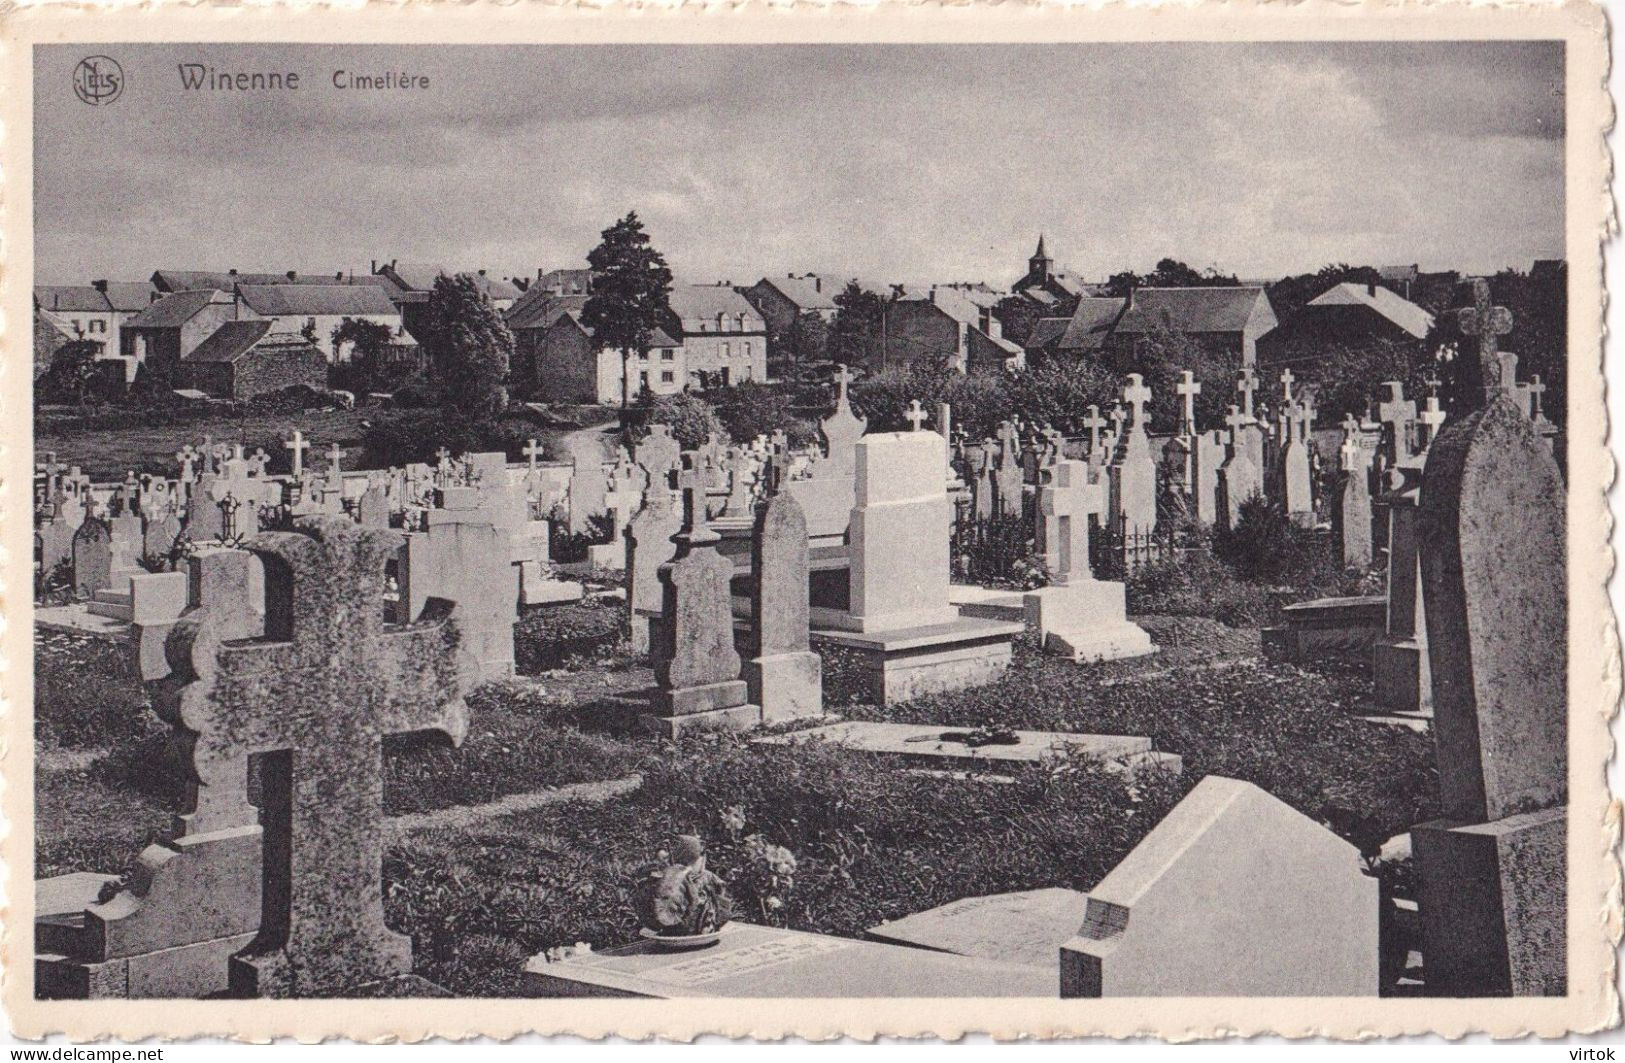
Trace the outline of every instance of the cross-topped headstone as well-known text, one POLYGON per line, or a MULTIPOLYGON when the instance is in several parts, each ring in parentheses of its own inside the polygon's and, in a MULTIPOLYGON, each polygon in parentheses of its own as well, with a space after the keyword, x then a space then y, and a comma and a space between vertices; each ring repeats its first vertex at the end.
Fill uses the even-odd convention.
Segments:
POLYGON ((1280 381, 1282 388, 1282 401, 1283 407, 1291 406, 1294 397, 1292 387, 1296 378, 1288 368, 1283 370, 1280 376, 1280 381))
POLYGON ((1038 507, 1042 522, 1046 564, 1053 584, 1059 586, 1092 578, 1089 560, 1089 535, 1090 517, 1102 515, 1105 505, 1105 483, 1091 480, 1085 463, 1062 459, 1045 471, 1047 482, 1041 486, 1038 496, 1038 507))
POLYGON ((460 636, 450 603, 435 601, 423 621, 405 628, 383 628, 384 566, 403 541, 397 532, 360 528, 344 517, 323 516, 300 519, 297 531, 262 533, 247 544, 267 562, 265 639, 227 642, 208 621, 181 622, 172 636, 171 661, 179 663, 166 696, 177 702, 171 715, 196 735, 191 752, 200 778, 215 778, 212 766, 261 754, 266 880, 260 936, 230 962, 233 994, 284 997, 325 995, 406 975, 411 971, 411 940, 386 928, 382 900, 382 741, 388 735, 436 729, 459 741, 468 726, 459 669, 460 636))
POLYGON ((538 460, 543 456, 544 448, 535 438, 530 438, 522 451, 527 460, 529 471, 534 471, 538 460))
POLYGON ((847 366, 843 363, 837 365, 833 379, 836 391, 836 404, 846 402, 848 387, 851 381, 851 375, 847 366))
POLYGON ((690 452, 682 455, 682 468, 677 477, 679 490, 681 494, 683 519, 682 534, 689 536, 706 526, 706 498, 707 478, 701 466, 700 455, 690 452))
POLYGON ((1241 410, 1249 421, 1254 420, 1254 394, 1259 385, 1254 371, 1249 367, 1239 371, 1236 388, 1242 397, 1241 410))
POLYGON ((1089 433, 1089 452, 1092 457, 1100 446, 1100 432, 1108 423, 1106 419, 1101 416, 1097 405, 1092 404, 1087 407, 1088 414, 1079 422, 1089 433))
POLYGON ((303 455, 309 444, 303 436, 301 431, 296 428, 291 439, 284 442, 283 447, 291 452, 291 474, 294 479, 301 479, 303 475, 303 455))
POLYGON ((913 431, 919 431, 929 417, 917 399, 911 401, 910 407, 904 418, 910 422, 913 431))
POLYGON ((1463 337, 1476 337, 1483 383, 1487 395, 1497 387, 1505 387, 1502 377, 1502 364, 1498 357, 1498 337, 1511 333, 1513 326, 1513 315, 1507 308, 1493 305, 1488 280, 1480 277, 1470 280, 1474 305, 1457 310, 1457 326, 1463 337))
POLYGON ((341 461, 345 454, 335 441, 327 452, 327 456, 329 464, 327 472, 328 480, 336 486, 341 485, 341 461))
POLYGON ((1130 373, 1123 391, 1123 399, 1132 410, 1131 426, 1143 430, 1145 426, 1145 407, 1152 397, 1151 389, 1144 385, 1142 376, 1137 373, 1130 373))

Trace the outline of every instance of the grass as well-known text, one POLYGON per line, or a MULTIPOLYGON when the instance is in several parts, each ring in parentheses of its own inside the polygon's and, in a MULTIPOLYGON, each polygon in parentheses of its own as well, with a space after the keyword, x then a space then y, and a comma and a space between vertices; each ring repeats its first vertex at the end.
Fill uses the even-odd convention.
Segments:
POLYGON ((206 418, 136 425, 88 430, 77 416, 42 417, 35 425, 35 455, 53 451, 64 465, 79 465, 95 482, 122 481, 127 471, 177 476, 179 467, 174 455, 188 444, 198 445, 206 434, 216 443, 242 443, 249 452, 263 447, 273 460, 272 469, 286 472, 290 455, 281 445, 297 428, 316 445, 306 456, 313 461, 326 462, 312 456, 336 443, 347 451, 358 452, 364 430, 360 423, 370 415, 364 410, 328 410, 206 418))

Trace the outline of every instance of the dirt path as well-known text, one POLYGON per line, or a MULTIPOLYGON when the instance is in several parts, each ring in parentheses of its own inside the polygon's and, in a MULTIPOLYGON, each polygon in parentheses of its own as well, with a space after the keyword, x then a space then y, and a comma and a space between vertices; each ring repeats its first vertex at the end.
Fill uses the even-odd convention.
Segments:
POLYGON ((560 437, 561 452, 556 460, 571 461, 579 454, 583 462, 609 460, 613 454, 613 436, 619 427, 618 421, 610 421, 574 430, 560 437))
POLYGON ((387 819, 384 827, 386 841, 398 840, 410 833, 436 828, 463 828, 503 816, 572 801, 600 802, 635 792, 642 784, 642 775, 634 774, 623 778, 573 784, 546 790, 510 795, 482 805, 453 807, 429 812, 400 815, 387 819))

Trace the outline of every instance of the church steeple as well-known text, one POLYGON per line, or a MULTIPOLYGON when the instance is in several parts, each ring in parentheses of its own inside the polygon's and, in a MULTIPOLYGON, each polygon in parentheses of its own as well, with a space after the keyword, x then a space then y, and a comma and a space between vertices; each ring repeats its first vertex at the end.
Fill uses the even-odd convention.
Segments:
POLYGON ((1053 261, 1047 253, 1044 235, 1040 235, 1035 253, 1029 260, 1029 267, 1028 280, 1041 283, 1048 280, 1053 271, 1053 261))

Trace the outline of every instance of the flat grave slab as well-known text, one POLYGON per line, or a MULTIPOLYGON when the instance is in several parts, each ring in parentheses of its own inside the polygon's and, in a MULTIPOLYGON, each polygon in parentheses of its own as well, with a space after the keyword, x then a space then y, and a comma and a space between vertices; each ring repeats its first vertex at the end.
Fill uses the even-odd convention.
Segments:
POLYGON ((36 608, 34 614, 36 628, 97 636, 117 640, 127 639, 131 631, 130 621, 91 613, 89 602, 80 602, 62 606, 36 608))
POLYGON ((1058 967, 1060 947, 1077 934, 1084 922, 1088 899, 1085 892, 1061 887, 966 898, 882 924, 866 931, 869 937, 878 941, 1053 970, 1058 967))
POLYGON ((761 744, 788 745, 809 741, 824 741, 861 752, 898 755, 939 765, 976 766, 992 764, 1035 763, 1070 751, 1096 757, 1107 763, 1135 768, 1155 764, 1181 770, 1179 756, 1152 751, 1149 737, 1033 731, 1014 731, 1015 744, 972 745, 968 741, 970 729, 930 724, 850 721, 756 739, 761 744))
POLYGON ((641 997, 666 999, 708 997, 772 998, 777 997, 851 998, 1006 997, 1055 998, 1058 993, 1057 965, 1046 969, 860 940, 734 923, 725 928, 716 944, 690 951, 664 951, 647 940, 553 963, 536 956, 525 966, 526 995, 542 997, 641 997))

